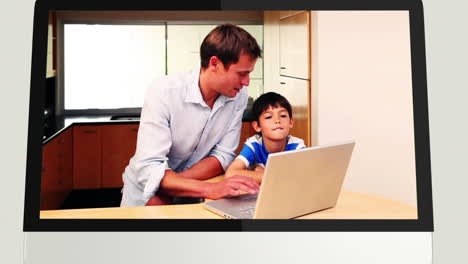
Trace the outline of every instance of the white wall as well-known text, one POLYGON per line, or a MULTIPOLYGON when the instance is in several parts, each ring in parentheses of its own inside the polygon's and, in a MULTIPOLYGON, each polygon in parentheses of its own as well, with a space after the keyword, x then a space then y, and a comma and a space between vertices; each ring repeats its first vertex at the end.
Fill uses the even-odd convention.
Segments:
POLYGON ((401 201, 416 206, 415 150, 414 145, 410 48, 409 16, 407 11, 321 11, 312 13, 311 25, 312 43, 312 144, 317 145, 352 139, 357 142, 343 188, 347 190, 363 192, 401 201))

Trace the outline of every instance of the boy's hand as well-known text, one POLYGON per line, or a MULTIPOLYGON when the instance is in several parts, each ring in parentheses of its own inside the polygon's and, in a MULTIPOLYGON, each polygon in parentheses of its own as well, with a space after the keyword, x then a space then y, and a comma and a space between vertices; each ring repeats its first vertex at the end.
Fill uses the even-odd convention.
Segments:
POLYGON ((255 169, 256 172, 259 172, 264 173, 264 167, 260 166, 256 166, 255 169))
POLYGON ((259 190, 259 185, 256 181, 249 177, 237 175, 227 178, 221 182, 211 183, 208 187, 206 198, 213 199, 218 199, 223 198, 227 196, 237 196, 241 194, 241 191, 252 194, 257 194, 259 190))

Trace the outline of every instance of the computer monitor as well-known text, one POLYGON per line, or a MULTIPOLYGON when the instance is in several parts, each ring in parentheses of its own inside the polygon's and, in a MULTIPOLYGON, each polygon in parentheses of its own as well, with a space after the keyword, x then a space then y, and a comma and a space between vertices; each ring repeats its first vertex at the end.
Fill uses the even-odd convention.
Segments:
MULTIPOLYGON (((425 242, 433 228, 424 43, 422 7, 419 1, 378 3, 366 1, 346 2, 319 2, 295 5, 291 2, 271 6, 222 2, 184 4, 131 2, 127 4, 103 3, 38 1, 36 5, 28 141, 28 157, 24 225, 24 231, 319 231, 426 231, 420 238, 425 242), (151 27, 153 37, 160 33, 162 37, 142 38, 155 47, 155 59, 159 50, 164 58, 159 65, 143 62, 153 69, 149 75, 165 75, 180 70, 173 63, 181 60, 177 51, 183 50, 184 67, 193 64, 193 50, 173 43, 191 42, 191 33, 197 32, 195 39, 209 28, 224 22, 235 23, 261 35, 263 55, 249 91, 252 100, 267 91, 276 91, 289 97, 297 120, 295 133, 301 134, 308 146, 327 144, 339 140, 354 139, 357 145, 342 189, 347 192, 394 202, 396 209, 373 207, 357 218, 348 215, 309 220, 238 220, 161 218, 157 219, 129 219, 128 215, 112 219, 75 215, 69 218, 43 217, 49 209, 62 210, 63 203, 74 190, 120 188, 104 177, 112 151, 104 149, 105 141, 117 134, 115 129, 121 125, 129 126, 131 132, 139 121, 131 120, 141 110, 142 92, 127 101, 109 102, 109 91, 99 91, 103 80, 85 82, 90 77, 115 76, 120 67, 103 68, 101 63, 120 55, 102 37, 107 28, 128 27, 151 27), (93 172, 93 166, 81 167, 79 157, 84 158, 84 165, 99 159, 100 168, 93 172), (50 168, 60 171, 58 178, 44 178, 50 168), (57 159, 44 166, 45 155, 50 153, 57 159), (111 116, 124 117, 125 121, 110 122, 111 116), (86 146, 100 146, 97 151, 87 151, 86 146), (57 180, 57 185, 44 186, 49 181, 57 180), (106 126, 96 130, 88 129, 96 125, 106 126), (305 67, 295 69, 303 60, 305 67), (87 181, 77 177, 82 172, 87 181), (45 99, 55 97, 54 103, 45 99), (53 129, 47 133, 45 126, 53 129), (59 140, 53 149, 54 140, 59 140), (71 171, 71 176, 62 171, 71 171), (78 138, 80 132, 86 136, 78 138)), ((138 45, 139 33, 130 31, 124 33, 127 39, 137 39, 132 44, 138 45)), ((144 83, 135 77, 127 81, 142 90, 144 83)), ((129 95, 119 87, 112 98, 129 95)), ((130 46, 136 51, 141 46, 130 46)))

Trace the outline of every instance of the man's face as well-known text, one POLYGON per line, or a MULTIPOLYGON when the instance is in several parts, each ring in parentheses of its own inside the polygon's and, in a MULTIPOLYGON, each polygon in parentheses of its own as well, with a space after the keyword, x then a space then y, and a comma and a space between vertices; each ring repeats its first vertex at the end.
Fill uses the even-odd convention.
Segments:
POLYGON ((235 97, 240 91, 244 86, 248 86, 250 81, 250 73, 254 70, 256 59, 253 59, 248 55, 242 52, 240 56, 238 62, 232 64, 226 69, 220 60, 218 66, 216 73, 216 77, 213 84, 213 89, 218 93, 231 98, 235 97))

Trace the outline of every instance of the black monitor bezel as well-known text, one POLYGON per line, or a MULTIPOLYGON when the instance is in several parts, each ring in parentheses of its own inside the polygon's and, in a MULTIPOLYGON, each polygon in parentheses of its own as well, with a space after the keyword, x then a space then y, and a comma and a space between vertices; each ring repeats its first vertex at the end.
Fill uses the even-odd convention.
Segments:
POLYGON ((434 231, 433 221, 428 109, 423 8, 420 0, 403 1, 337 0, 301 1, 295 0, 276 2, 264 0, 255 2, 243 0, 213 0, 200 2, 182 0, 161 2, 134 0, 129 2, 76 0, 70 1, 48 0, 38 0, 35 4, 33 36, 28 132, 26 177, 23 231, 30 231, 296 231, 434 231), (376 220, 370 219, 296 220, 244 220, 160 219, 40 219, 40 193, 42 157, 43 111, 42 103, 45 95, 48 11, 66 11, 70 10, 103 11, 144 10, 162 10, 166 11, 183 10, 191 11, 200 10, 208 11, 233 10, 409 10, 410 28, 414 129, 418 220, 389 219, 376 220))

